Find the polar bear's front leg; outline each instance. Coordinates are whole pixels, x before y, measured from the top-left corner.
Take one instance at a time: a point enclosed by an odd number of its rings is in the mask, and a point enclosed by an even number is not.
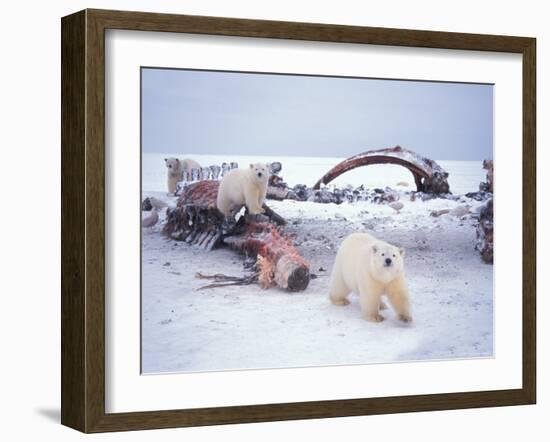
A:
[[[245,189],[245,203],[248,210],[251,215],[255,215],[264,213],[265,211],[259,203],[258,204],[259,198],[259,193],[257,189]]]
[[[387,288],[387,296],[399,319],[404,322],[408,322],[412,321],[410,305],[407,286],[403,277],[399,277],[390,284]]]
[[[359,294],[362,313],[365,319],[372,322],[380,322],[385,319],[379,312],[381,300],[382,289],[376,284],[365,282],[359,286]]]
[[[263,212],[265,212],[265,209],[263,209],[263,205],[265,201],[266,197],[267,189],[266,189],[265,193],[262,188],[262,190],[258,191],[258,203],[259,207],[261,207]]]
[[[349,295],[350,291],[346,285],[341,275],[334,268],[331,276],[329,297],[333,305],[340,305],[344,306],[350,303],[347,297]]]
[[[169,195],[173,195],[174,194],[176,190],[176,186],[177,180],[174,178],[170,176],[169,176],[167,180],[168,193]]]

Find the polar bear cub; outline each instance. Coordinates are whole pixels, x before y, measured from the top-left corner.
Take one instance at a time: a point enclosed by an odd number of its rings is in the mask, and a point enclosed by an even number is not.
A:
[[[202,166],[195,160],[189,159],[179,160],[181,159],[170,157],[172,158],[165,158],[165,163],[167,170],[167,182],[168,192],[171,194],[175,193],[176,189],[177,183],[181,181],[183,177],[183,172],[186,171],[190,172],[193,169],[198,169]]]
[[[224,176],[220,184],[217,197],[217,208],[226,216],[231,216],[245,205],[248,209],[249,213],[253,215],[264,213],[263,205],[266,197],[270,169],[268,164],[260,163],[251,164],[248,169],[234,169]]]
[[[404,250],[382,241],[367,233],[355,233],[348,236],[342,243],[337,253],[331,276],[330,289],[330,301],[336,305],[345,305],[349,304],[347,297],[351,292],[358,294],[363,315],[367,321],[380,322],[385,320],[378,310],[386,308],[380,297],[385,293],[400,320],[407,322],[412,321],[408,292],[405,280],[403,259],[404,255]]]

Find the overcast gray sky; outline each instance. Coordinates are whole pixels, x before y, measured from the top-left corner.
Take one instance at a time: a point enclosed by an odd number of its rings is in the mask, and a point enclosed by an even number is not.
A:
[[[400,145],[435,160],[477,160],[492,158],[493,138],[493,85],[487,85],[283,75],[176,70],[144,68],[142,72],[142,148],[144,152],[175,153],[347,157],[367,150]]]

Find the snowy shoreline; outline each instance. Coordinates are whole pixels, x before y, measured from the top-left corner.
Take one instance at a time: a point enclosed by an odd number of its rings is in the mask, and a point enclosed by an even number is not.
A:
[[[163,237],[160,233],[162,221],[150,231],[144,229],[142,237],[142,368],[144,373],[207,371],[252,369],[489,357],[493,355],[493,267],[483,263],[475,249],[475,211],[482,203],[466,197],[411,201],[406,190],[397,190],[404,207],[398,212],[387,205],[361,201],[337,205],[286,200],[282,201],[268,200],[267,204],[287,220],[286,232],[295,236],[296,248],[309,261],[311,272],[317,276],[303,293],[291,293],[275,288],[263,290],[257,285],[228,287],[197,291],[206,282],[195,278],[195,273],[221,273],[238,276],[245,274],[242,256],[224,248],[207,251]],[[370,232],[381,239],[406,249],[405,266],[411,296],[414,322],[410,324],[399,323],[391,309],[383,312],[387,320],[380,324],[369,323],[362,319],[356,294],[351,296],[351,305],[344,307],[331,305],[328,299],[328,280],[338,245],[347,234],[358,231]],[[174,206],[177,200],[157,190],[158,185],[150,185],[151,191],[143,190],[142,197],[154,196]],[[446,209],[451,210],[469,205],[470,213],[462,216],[444,215],[433,217],[430,212]],[[470,191],[477,190],[470,176],[477,173],[477,168],[468,175]],[[394,184],[403,177],[390,174]],[[282,176],[287,179],[284,162]]]

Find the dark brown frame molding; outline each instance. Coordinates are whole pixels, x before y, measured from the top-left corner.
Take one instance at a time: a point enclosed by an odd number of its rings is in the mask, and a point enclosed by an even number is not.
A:
[[[98,432],[331,417],[530,404],[536,402],[536,42],[535,38],[286,22],[101,10],[85,10],[62,18],[62,307],[62,401],[61,420],[63,424],[84,432]],[[105,29],[155,31],[365,44],[517,53],[522,54],[523,72],[523,370],[523,386],[519,389],[291,403],[109,414],[105,413],[105,226],[105,82]]]

